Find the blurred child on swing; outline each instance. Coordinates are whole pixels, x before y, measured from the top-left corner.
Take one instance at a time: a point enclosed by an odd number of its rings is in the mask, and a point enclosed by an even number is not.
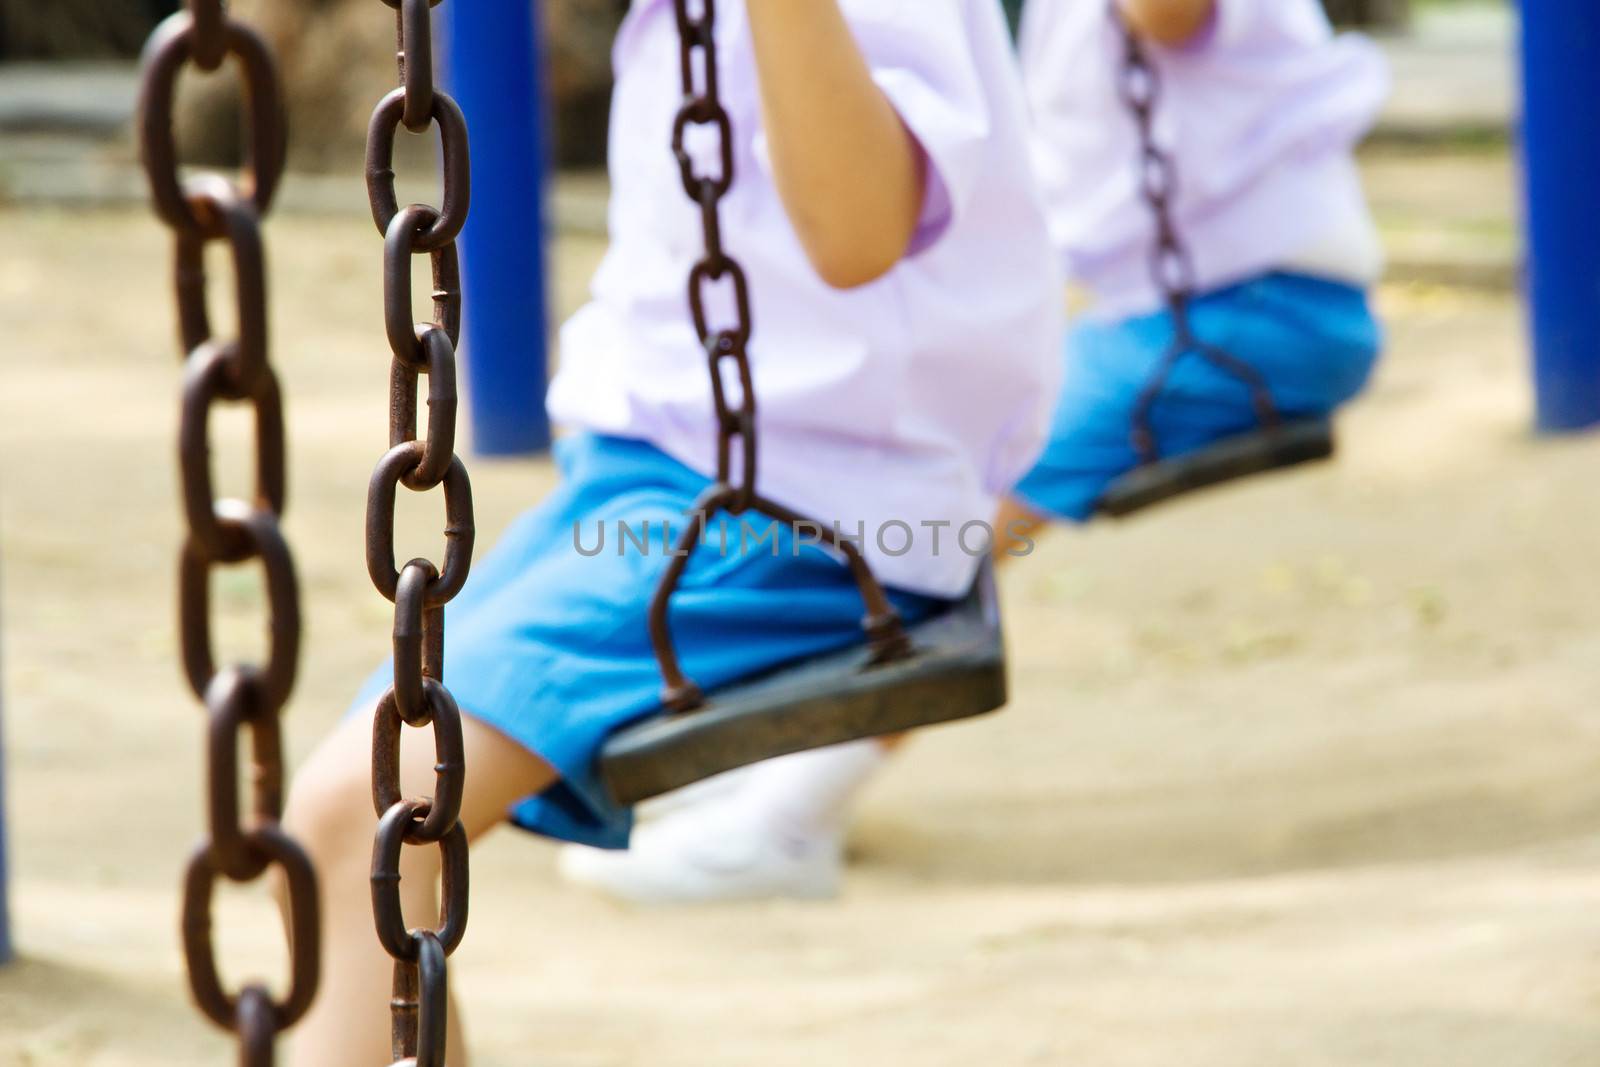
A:
[[[1194,258],[1197,285],[1190,313],[1196,336],[1246,362],[1265,380],[1278,411],[1288,417],[1330,415],[1363,391],[1382,343],[1367,297],[1384,259],[1352,153],[1385,99],[1388,79],[1380,55],[1363,39],[1335,36],[1318,0],[1025,0],[1019,49],[1032,128],[1032,166],[1047,200],[1050,234],[1080,309],[1061,350],[1065,376],[1045,452],[1012,490],[997,522],[1002,560],[1012,549],[1011,534],[1053,521],[1087,522],[1109,485],[1141,464],[1130,433],[1137,398],[1173,340],[1173,321],[1150,274],[1155,222],[1141,195],[1141,149],[1137,125],[1121,99],[1126,28],[1137,36],[1161,80],[1154,136],[1177,164],[1175,221]],[[771,761],[669,797],[626,854],[566,849],[562,868],[569,878],[621,899],[662,904],[783,896],[827,896],[838,890],[847,820],[862,788],[883,765],[894,742],[865,741]],[[1165,455],[1181,455],[1256,427],[1250,390],[1222,370],[1192,357],[1179,362],[1153,410],[1152,427]]]

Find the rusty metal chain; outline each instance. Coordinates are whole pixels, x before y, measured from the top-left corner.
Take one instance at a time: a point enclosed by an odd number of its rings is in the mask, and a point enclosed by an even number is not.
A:
[[[863,596],[867,612],[863,622],[875,663],[907,656],[911,650],[898,613],[853,542],[756,493],[758,450],[755,385],[748,349],[753,332],[749,283],[742,265],[723,247],[720,206],[735,181],[733,120],[721,100],[716,29],[716,0],[673,0],[680,43],[680,71],[683,100],[673,124],[672,150],[679,166],[683,188],[700,213],[704,252],[688,273],[688,303],[695,331],[707,355],[716,428],[716,478],[691,508],[688,525],[652,600],[649,619],[651,638],[664,681],[662,701],[673,712],[689,712],[705,704],[702,690],[683,673],[670,631],[669,602],[686,569],[689,553],[700,543],[711,516],[721,511],[736,517],[753,511],[788,525],[803,524],[819,533],[824,543],[843,556]],[[701,174],[688,146],[689,130],[709,126],[717,133],[718,172]],[[708,295],[717,284],[730,287],[734,316],[731,324],[714,326],[708,311]],[[737,398],[730,399],[730,375],[737,383]],[[733,469],[736,451],[740,459],[737,478]]]
[[[1197,287],[1197,273],[1191,252],[1178,227],[1175,207],[1179,184],[1177,165],[1170,152],[1162,147],[1154,127],[1162,89],[1161,77],[1144,43],[1122,14],[1117,0],[1111,0],[1109,11],[1123,41],[1123,55],[1119,75],[1119,95],[1134,120],[1139,136],[1139,189],[1154,224],[1155,237],[1150,260],[1150,277],[1167,305],[1174,329],[1174,341],[1136,402],[1132,433],[1133,447],[1145,465],[1159,461],[1160,450],[1152,424],[1152,412],[1177,362],[1186,354],[1195,354],[1238,379],[1250,389],[1259,422],[1269,428],[1282,423],[1265,380],[1253,367],[1217,347],[1200,341],[1193,328],[1191,310]]]
[[[367,143],[366,178],[373,218],[383,239],[384,329],[392,355],[390,374],[389,451],[379,462],[369,484],[366,525],[366,564],[375,587],[395,605],[393,634],[394,682],[378,702],[373,724],[372,798],[379,821],[370,871],[377,938],[395,962],[391,1000],[392,1053],[396,1063],[414,1067],[443,1067],[448,999],[445,962],[464,934],[468,902],[468,841],[459,819],[466,780],[461,712],[443,683],[445,605],[460,591],[468,576],[475,539],[470,480],[455,447],[457,396],[456,352],[461,323],[461,286],[456,240],[466,220],[470,196],[470,161],[465,117],[456,102],[434,84],[431,8],[442,0],[382,0],[396,12],[399,87],[383,98],[372,115]],[[399,129],[424,134],[434,124],[441,133],[444,172],[443,207],[398,204],[392,156]],[[420,558],[398,565],[395,549],[395,508],[399,486],[418,492],[443,491],[446,546],[442,565]],[[405,846],[438,847],[443,857],[440,929],[408,929],[401,909],[400,858]],[[405,726],[431,730],[436,756],[432,796],[405,797],[400,780],[401,739]],[[417,324],[413,303],[412,261],[416,255],[430,256],[433,284],[431,320]],[[428,378],[426,437],[418,439],[418,387],[421,374]]]
[[[286,494],[284,417],[278,383],[270,362],[262,219],[282,175],[286,129],[279,81],[271,51],[255,31],[230,17],[220,0],[188,0],[186,8],[159,25],[146,47],[139,113],[140,145],[157,215],[174,231],[178,330],[185,358],[178,449],[186,534],[179,565],[179,632],[185,674],[207,711],[207,835],[189,860],[183,888],[182,935],[192,993],[203,1014],[238,1038],[241,1065],[263,1067],[272,1062],[276,1037],[303,1016],[315,996],[319,976],[320,925],[315,871],[305,851],[280,828],[285,783],[280,715],[294,684],[300,641],[299,597],[293,562],[280,528]],[[218,878],[240,883],[257,881],[272,867],[280,871],[287,891],[291,972],[287,995],[275,1001],[264,982],[249,982],[237,995],[225,991],[219,974],[212,931],[212,899]],[[230,55],[238,59],[246,91],[246,176],[240,184],[218,174],[180,175],[174,144],[174,96],[178,73],[187,65],[216,71]],[[213,568],[257,561],[264,570],[270,643],[266,665],[216,666],[210,632],[210,576]],[[255,487],[250,500],[215,498],[209,434],[210,411],[222,403],[250,405],[254,413]],[[213,335],[207,303],[206,246],[220,241],[230,250],[239,336],[226,340]],[[251,789],[246,812],[239,790],[240,744],[249,734]]]

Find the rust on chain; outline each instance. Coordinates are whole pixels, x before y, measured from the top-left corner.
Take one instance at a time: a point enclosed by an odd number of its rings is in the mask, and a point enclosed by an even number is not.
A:
[[[429,721],[422,725],[431,726],[435,749],[435,783],[427,816],[409,828],[405,841],[411,844],[437,843],[455,827],[461,809],[465,776],[465,754],[460,710],[445,687],[432,679],[424,679],[424,691],[429,711]],[[380,699],[373,722],[373,762],[372,791],[375,809],[381,817],[403,798],[400,777],[400,749],[403,720],[391,689]]]
[[[269,866],[276,867],[283,877],[287,901],[290,956],[290,976],[287,995],[272,1002],[272,1013],[280,1030],[292,1027],[307,1011],[315,995],[320,965],[320,917],[315,872],[305,852],[275,825],[257,827],[246,834],[251,849],[267,857]],[[232,1031],[238,1021],[240,997],[230,995],[223,989],[214,951],[211,906],[216,882],[222,875],[209,842],[203,843],[192,856],[186,873],[181,928],[192,993],[200,1010],[219,1026]]]
[[[1150,278],[1168,308],[1174,333],[1173,341],[1136,399],[1130,434],[1133,450],[1143,464],[1156,463],[1162,454],[1153,425],[1153,411],[1178,361],[1192,353],[1234,377],[1248,388],[1261,426],[1277,427],[1282,420],[1264,377],[1253,367],[1219,347],[1200,341],[1193,328],[1191,312],[1197,286],[1197,274],[1192,254],[1177,225],[1178,170],[1172,154],[1161,145],[1154,125],[1162,91],[1162,78],[1142,40],[1112,0],[1109,13],[1123,40],[1123,55],[1117,93],[1134,120],[1139,142],[1138,188],[1153,222],[1154,238],[1149,261]]]
[[[748,348],[753,333],[751,295],[744,267],[724,249],[720,206],[736,178],[733,121],[721,100],[716,33],[716,0],[673,0],[680,43],[680,79],[683,101],[673,121],[671,144],[685,192],[699,213],[704,248],[688,276],[688,305],[694,329],[707,355],[716,438],[716,478],[691,507],[687,525],[653,595],[648,616],[650,637],[663,680],[662,704],[673,712],[687,713],[704,705],[704,693],[682,670],[670,628],[670,603],[687,567],[689,555],[701,542],[711,516],[721,511],[737,517],[754,511],[778,522],[803,525],[819,534],[822,542],[845,560],[867,606],[863,624],[874,664],[900,658],[912,653],[900,616],[854,543],[757,494],[758,448],[756,390]],[[691,127],[712,127],[716,140],[717,172],[701,173],[688,141]],[[709,291],[719,283],[731,290],[732,323],[718,326],[711,321]]]
[[[217,518],[229,538],[238,537],[249,547],[245,558],[259,560],[263,566],[268,612],[269,650],[267,664],[260,669],[262,699],[275,710],[283,706],[293,686],[298,665],[300,625],[297,586],[291,553],[273,516],[237,501],[223,500],[216,505]],[[181,654],[187,677],[196,696],[203,700],[217,672],[210,632],[210,571],[220,562],[206,554],[202,543],[192,537],[185,544],[179,563],[179,618]]]
[[[250,394],[241,397],[234,394],[234,350],[204,343],[195,349],[186,362],[181,404],[178,448],[181,491],[191,538],[210,561],[238,564],[254,556],[250,537],[218,510],[211,468],[210,413],[220,400],[242,400],[249,403],[255,416],[255,494],[249,505],[254,511],[281,518],[286,500],[285,437],[281,396],[275,374],[267,367]]]
[[[434,251],[454,241],[464,228],[470,202],[470,160],[466,120],[458,104],[445,93],[435,91],[432,118],[440,130],[443,161],[443,205],[438,210],[439,218],[413,240],[413,251]],[[395,139],[401,125],[406,97],[404,89],[396,89],[385,97],[374,112],[369,126],[365,172],[373,218],[380,233],[385,234],[400,209],[395,185],[394,156]]]
[[[177,160],[174,113],[178,72],[193,58],[197,29],[193,16],[185,10],[170,17],[157,28],[146,46],[138,110],[139,144],[155,207],[162,219],[178,231],[191,233],[206,229],[188,203]],[[240,60],[247,106],[244,142],[246,179],[240,191],[244,198],[253,202],[259,215],[267,214],[284,169],[287,143],[287,129],[277,68],[266,42],[250,27],[228,18],[221,29],[227,52]]]
[[[251,804],[252,827],[275,824],[281,819],[283,800],[283,776],[281,719],[263,698],[259,673],[231,667],[218,674],[208,689],[205,702],[209,713],[207,781],[210,838],[217,868],[233,882],[247,882],[259,876],[268,867],[269,857],[251,847],[247,831],[240,823],[241,806],[238,791],[240,736],[248,731],[252,747]]]
[[[384,272],[384,303],[386,331],[390,347],[396,358],[408,362],[419,369],[424,369],[426,358],[417,336],[413,305],[411,263],[420,236],[438,223],[438,210],[424,205],[411,205],[396,214],[385,233]],[[455,243],[430,251],[433,282],[433,324],[444,330],[454,347],[460,344],[462,290],[458,252]]]
[[[369,484],[366,530],[366,555],[369,575],[378,591],[392,602],[396,599],[399,581],[394,542],[395,520],[394,512],[398,486],[407,474],[417,469],[426,451],[423,442],[411,441],[392,448],[379,462]],[[466,469],[460,458],[454,456],[442,482],[446,514],[446,549],[439,577],[428,586],[428,604],[439,607],[457,596],[469,573],[475,535],[471,489]]]
[[[238,1000],[235,1015],[235,1029],[239,1039],[239,1067],[273,1067],[275,1037],[279,1027],[275,1009],[268,991],[259,985],[251,985],[242,990]]]
[[[867,636],[872,663],[881,664],[909,656],[912,651],[910,640],[903,627],[899,613],[872,574],[870,567],[855,544],[835,529],[831,529],[775,502],[760,499],[758,506],[760,511],[794,530],[804,526],[827,546],[843,556],[862,594],[866,610],[862,625]]]
[[[401,84],[405,94],[405,102],[402,111],[402,124],[413,133],[423,133],[431,123],[434,100],[434,70],[432,44],[430,0],[402,0],[397,12],[397,59]]]
[[[436,934],[421,930],[411,932],[417,946],[415,962],[402,960],[395,961],[391,1001],[391,1013],[396,1056],[414,1059],[414,1067],[444,1067],[447,1032],[447,956]]]
[[[393,1060],[398,1067],[443,1067],[448,997],[445,959],[459,944],[466,925],[468,889],[467,837],[459,817],[465,788],[465,759],[461,712],[443,682],[446,603],[456,596],[469,576],[475,533],[470,481],[455,448],[458,407],[456,349],[461,335],[462,291],[457,243],[470,207],[470,153],[466,121],[457,103],[434,83],[431,8],[441,0],[382,0],[396,12],[399,88],[388,93],[375,108],[368,128],[366,180],[372,216],[383,239],[384,330],[390,351],[388,451],[373,470],[367,497],[365,551],[369,575],[380,593],[394,603],[394,681],[375,707],[372,729],[372,795],[379,820],[371,871],[374,921],[379,943],[396,962],[390,1004]],[[442,205],[399,206],[393,160],[398,129],[422,133],[438,125],[443,163]],[[394,514],[400,484],[415,492],[441,491],[444,500],[446,546],[441,562],[418,558],[397,567]],[[406,846],[440,848],[443,877],[439,930],[408,930],[400,905],[400,856]],[[403,792],[400,763],[402,736],[407,726],[432,730],[436,758],[432,796],[408,799]],[[433,282],[431,321],[418,322],[413,304],[412,265],[415,256],[430,256]],[[428,376],[426,436],[418,441],[419,376]]]
[[[402,570],[396,596],[393,635],[394,683],[393,689],[395,705],[400,717],[408,725],[421,728],[430,725],[432,718],[424,683],[426,678],[442,682],[437,663],[429,664],[428,653],[436,635],[442,634],[443,606],[429,608],[426,602],[427,588],[438,578],[438,571],[429,560],[411,560]],[[381,806],[379,814],[389,806],[386,802]]]
[[[228,53],[228,42],[226,32],[226,15],[222,0],[186,0],[185,5],[193,21],[194,28],[192,50],[196,67],[205,72],[212,72],[219,68]]]
[[[237,339],[229,344],[229,399],[243,399],[257,389],[269,371],[265,253],[256,209],[230,182],[216,174],[202,174],[183,184],[191,215],[201,221],[201,230],[178,233],[175,272],[182,349],[189,354],[213,339],[206,297],[208,282],[204,265],[204,247],[212,240],[225,240],[231,253],[239,332]]]
[[[415,467],[402,476],[402,483],[412,491],[426,492],[440,485],[448,475],[453,461],[458,400],[455,351],[447,334],[439,327],[418,325],[418,339],[426,356],[424,367],[428,380],[428,399],[427,436]],[[391,364],[390,445],[396,447],[417,440],[418,368],[396,358]]]
[[[420,963],[397,959],[393,966],[390,1006],[392,1056],[396,1067],[407,1067],[414,1064],[417,1053],[422,1006]],[[425,950],[419,944],[418,957]]]
[[[159,25],[145,48],[139,110],[139,141],[156,214],[175,234],[174,278],[179,336],[185,361],[178,442],[183,509],[188,529],[179,562],[179,638],[185,675],[207,710],[205,838],[190,860],[183,882],[181,931],[191,991],[199,1008],[215,1025],[235,1032],[242,1067],[270,1067],[278,1035],[307,1012],[316,994],[321,956],[318,884],[307,852],[279,827],[285,787],[280,713],[294,684],[300,645],[299,596],[292,556],[280,528],[286,500],[285,429],[279,384],[270,362],[265,257],[261,223],[281,179],[288,142],[276,62],[260,35],[229,16],[222,0],[187,0],[185,8]],[[212,910],[217,880],[251,883],[275,867],[281,877],[287,902],[290,974],[285,998],[275,1002],[264,983],[248,982],[236,996],[223,989],[213,939]],[[237,183],[216,173],[182,177],[175,148],[174,99],[178,75],[187,64],[214,71],[231,55],[239,61],[247,105],[243,113],[244,175]],[[266,664],[217,667],[212,646],[210,576],[215,567],[260,560],[265,576],[269,650]],[[220,404],[248,404],[254,413],[254,493],[249,500],[217,499],[211,463],[211,411]],[[207,243],[226,242],[231,256],[238,337],[221,341],[212,335],[204,257]],[[241,746],[249,734],[248,807],[240,794]]]
[[[372,893],[378,938],[387,953],[396,960],[414,960],[417,946],[404,919],[401,903],[399,862],[401,851],[429,811],[429,800],[405,799],[395,803],[381,818],[375,838],[371,872]],[[459,819],[438,843],[442,862],[441,902],[438,929],[434,931],[447,954],[454,951],[464,934],[467,921],[468,895],[467,837]]]
[[[652,597],[648,618],[651,641],[663,679],[662,704],[671,711],[681,713],[693,710],[704,704],[704,694],[700,687],[686,676],[677,655],[670,627],[669,611],[671,597],[686,570],[690,555],[702,540],[710,517],[719,511],[728,511],[736,492],[726,484],[716,483],[704,491],[688,513],[689,522],[676,544],[667,567]]]

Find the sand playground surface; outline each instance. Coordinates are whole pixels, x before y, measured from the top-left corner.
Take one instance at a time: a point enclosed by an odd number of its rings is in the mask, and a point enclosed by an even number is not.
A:
[[[1053,535],[1003,578],[1015,702],[1000,716],[924,735],[873,789],[851,847],[857,860],[842,901],[644,913],[620,909],[557,882],[548,843],[502,832],[474,856],[471,926],[451,968],[478,1058],[486,1067],[689,1067],[1028,1064],[1122,1067],[1546,1067],[1600,1062],[1600,438],[1534,439],[1519,313],[1509,294],[1394,283],[1380,295],[1393,343],[1374,391],[1344,419],[1339,462],[1192,499],[1138,521]],[[173,443],[177,383],[165,237],[143,213],[1,212],[0,321],[7,323],[0,428],[7,782],[19,964],[0,972],[0,1063],[9,1067],[173,1067],[230,1062],[226,1042],[189,1006],[177,944],[178,873],[200,829],[201,716],[175,665],[173,566],[178,535]],[[308,639],[286,730],[298,759],[331,724],[388,642],[389,608],[369,586],[360,555],[364,485],[384,442],[387,357],[379,314],[378,241],[361,219],[285,218],[271,223],[276,356],[288,398],[292,441],[289,531],[300,567]],[[258,895],[222,893],[220,944],[227,975],[281,967],[278,925]],[[482,546],[552,484],[547,462],[472,462]],[[257,579],[244,572],[218,585],[225,646],[255,647]],[[601,246],[570,237],[558,249],[562,306],[576,302]],[[437,551],[433,501],[406,513],[407,550]],[[238,454],[248,421],[233,411],[218,420],[219,453]]]

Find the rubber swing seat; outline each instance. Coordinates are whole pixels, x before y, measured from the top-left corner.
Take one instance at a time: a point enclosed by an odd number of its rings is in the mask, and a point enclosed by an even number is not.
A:
[[[612,735],[601,748],[600,773],[616,803],[632,805],[732,769],[792,753],[974,717],[1002,708],[1008,695],[1002,630],[992,569],[986,564],[968,595],[948,609],[906,630],[914,647],[911,657],[872,667],[865,645],[802,661],[710,693],[706,706],[680,715],[663,710]]]
[[[1263,428],[1227,438],[1207,448],[1142,466],[1115,482],[1098,503],[1097,513],[1109,517],[1125,517],[1184,495],[1238,480],[1332,458],[1335,452],[1335,437],[1332,423],[1324,418],[1287,420],[1277,426]]]

